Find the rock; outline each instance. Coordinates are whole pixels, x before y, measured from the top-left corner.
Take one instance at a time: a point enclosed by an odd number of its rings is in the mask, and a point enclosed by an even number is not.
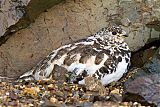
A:
[[[146,64],[148,60],[149,61],[153,56],[156,50],[157,50],[156,47],[152,47],[144,50],[142,48],[141,50],[135,53],[132,53],[131,64],[131,66],[140,68],[140,67],[144,66],[145,62]]]
[[[121,101],[122,103],[122,95],[115,94],[111,94],[110,99],[111,101],[120,103]]]
[[[66,72],[67,74],[67,69],[66,69],[63,67],[56,65],[55,64],[55,68],[54,71],[52,71],[54,75],[53,76],[52,78],[56,81],[60,82],[61,83],[66,82],[67,81]]]
[[[103,27],[105,27],[109,24],[115,23],[123,26],[125,30],[131,35],[126,39],[132,51],[135,51],[139,49],[149,42],[154,40],[159,39],[159,31],[153,27],[147,25],[151,25],[150,22],[156,21],[156,26],[160,19],[160,14],[159,10],[160,10],[159,4],[160,4],[159,0],[117,0],[94,0],[80,1],[68,0],[53,7],[47,10],[46,10],[45,3],[52,4],[51,2],[46,2],[43,0],[31,0],[28,5],[31,5],[27,8],[29,11],[27,17],[29,17],[29,22],[41,11],[46,11],[39,16],[29,27],[19,31],[12,35],[0,48],[0,73],[1,77],[7,77],[15,79],[22,74],[33,67],[35,65],[53,50],[61,45],[80,39],[94,33]],[[49,0],[52,1],[60,1],[58,0]],[[40,9],[41,6],[44,8]],[[34,3],[38,5],[35,6]],[[39,5],[39,4],[45,4],[43,5]]]
[[[12,90],[9,94],[9,97],[13,100],[19,99],[18,98],[18,97]]]
[[[1,16],[0,23],[0,46],[11,36],[10,34],[28,26],[29,26],[30,23],[34,21],[37,16],[42,12],[43,12],[47,9],[56,4],[62,1],[63,0],[50,0],[46,2],[43,0],[10,0],[12,1],[5,0],[1,0],[0,3],[0,18]]]
[[[34,105],[30,103],[29,105],[30,107],[34,107]]]
[[[90,107],[119,107],[119,104],[115,102],[108,101],[106,102],[95,102],[93,106]]]
[[[25,88],[24,90],[24,94],[29,95],[30,95],[34,98],[38,96],[38,92],[40,91],[39,87],[32,87],[30,88]]]
[[[93,103],[91,102],[82,102],[84,103],[80,103],[80,104],[76,106],[83,107],[89,107],[93,105]]]
[[[44,103],[40,105],[42,106],[40,107],[56,107],[61,105],[53,103],[52,102],[46,99]]]
[[[154,105],[160,106],[160,74],[160,53],[159,55],[160,48],[159,48],[151,59],[148,63],[145,64],[141,69],[137,69],[137,73],[133,76],[126,82],[124,86],[125,86],[125,93],[130,94],[131,96],[126,95],[128,99],[130,97],[130,98],[133,102],[133,100],[143,103],[146,103],[147,102]],[[136,97],[133,97],[133,93],[135,95]]]
[[[160,48],[158,49],[157,49],[156,53],[154,55],[151,60],[147,63],[145,64],[143,68],[147,68],[145,69],[150,73],[160,73],[160,56],[159,51],[160,53]]]
[[[52,84],[49,84],[48,87],[49,90],[51,90],[55,88],[56,87]]]
[[[115,89],[111,91],[110,94],[120,94],[120,90],[119,89]]]
[[[50,100],[51,103],[57,103],[58,101],[55,97],[51,97]]]
[[[84,81],[85,81],[86,88],[91,91],[95,91],[99,93],[100,95],[104,95],[108,94],[106,88],[102,85],[101,81],[93,77],[85,77]]]
[[[84,100],[88,100],[89,102],[93,102],[94,100],[94,94],[88,93],[87,93],[83,95],[81,99]]]
[[[110,94],[109,92],[110,98],[110,100],[114,102],[120,102],[118,103],[122,102],[122,95],[120,91],[122,90],[119,89],[113,89],[115,90],[111,90]]]

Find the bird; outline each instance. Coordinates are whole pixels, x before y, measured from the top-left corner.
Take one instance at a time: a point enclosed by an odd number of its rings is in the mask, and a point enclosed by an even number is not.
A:
[[[33,80],[52,80],[54,76],[54,73],[56,70],[58,68],[65,71],[67,73],[75,74],[73,75],[75,79],[71,79],[71,83],[85,84],[85,82],[84,78],[87,77],[93,77],[99,80],[100,80],[103,85],[106,85],[112,82],[117,81],[123,76],[123,74],[127,72],[130,65],[131,52],[129,48],[129,47],[125,41],[125,37],[129,37],[128,36],[124,29],[123,29],[119,26],[111,26],[105,27],[98,31],[98,32],[87,37],[62,46],[54,50],[34,67],[30,70],[19,77],[19,80],[26,80],[24,81]]]

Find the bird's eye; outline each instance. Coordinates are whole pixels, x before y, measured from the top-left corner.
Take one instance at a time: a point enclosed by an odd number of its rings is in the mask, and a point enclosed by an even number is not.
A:
[[[112,35],[116,35],[118,33],[116,32],[112,32]]]

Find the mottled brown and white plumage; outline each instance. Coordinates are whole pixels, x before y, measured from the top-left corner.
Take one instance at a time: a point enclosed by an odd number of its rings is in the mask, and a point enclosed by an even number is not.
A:
[[[109,84],[109,83],[114,81],[118,81],[127,70],[127,68],[130,63],[130,59],[131,55],[128,45],[124,41],[124,36],[126,36],[126,32],[122,29],[121,28],[116,26],[114,26],[110,27],[104,28],[95,34],[88,37],[66,45],[62,46],[57,49],[52,51],[45,59],[41,61],[33,68],[29,71],[23,74],[19,79],[29,80],[33,80],[52,79],[53,75],[53,73],[57,67],[61,67],[65,69],[68,72],[74,73],[75,75],[75,80],[72,82],[76,81],[80,84],[84,84],[84,77],[88,76],[92,76],[98,78],[96,79],[100,79],[103,85]]]

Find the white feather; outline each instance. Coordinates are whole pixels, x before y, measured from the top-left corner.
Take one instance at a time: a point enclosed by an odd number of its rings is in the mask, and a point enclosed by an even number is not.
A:
[[[118,63],[117,67],[116,72],[114,72],[110,74],[106,74],[101,80],[101,81],[103,85],[108,84],[114,81],[115,81],[115,82],[119,80],[126,71],[127,70],[128,62],[127,64],[125,60],[123,57],[122,62]]]

